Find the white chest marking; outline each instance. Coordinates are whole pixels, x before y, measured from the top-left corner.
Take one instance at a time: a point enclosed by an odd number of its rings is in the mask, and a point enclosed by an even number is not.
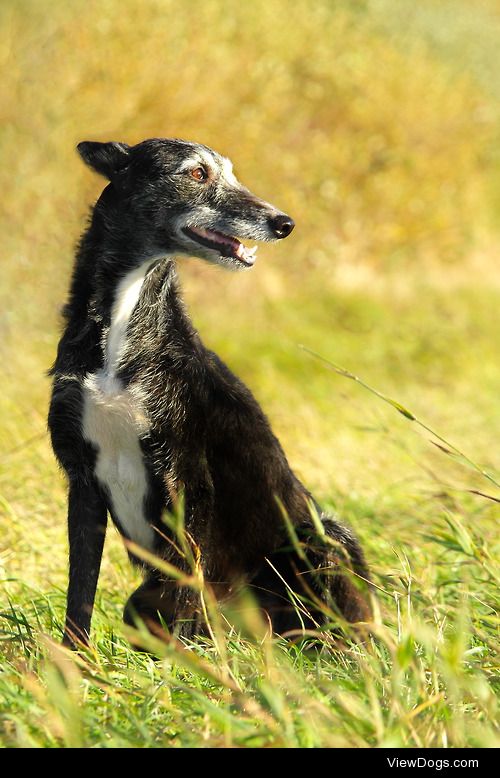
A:
[[[155,533],[145,514],[145,500],[148,488],[147,477],[139,438],[147,433],[148,423],[138,391],[132,387],[125,387],[115,373],[118,362],[126,340],[127,325],[139,297],[140,291],[151,260],[128,274],[119,284],[113,306],[106,347],[106,359],[104,368],[86,377],[84,387],[83,436],[97,448],[95,475],[108,492],[111,500],[113,513],[129,538],[146,549],[153,549]]]
[[[106,371],[110,376],[114,375],[121,352],[126,341],[126,332],[129,320],[138,301],[143,282],[151,262],[146,262],[125,276],[118,285],[111,313],[111,320],[107,338],[106,350],[107,354],[107,362]]]

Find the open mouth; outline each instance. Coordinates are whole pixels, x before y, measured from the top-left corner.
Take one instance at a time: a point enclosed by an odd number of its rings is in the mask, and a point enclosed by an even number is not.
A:
[[[214,230],[195,227],[184,227],[183,232],[192,240],[203,246],[218,252],[221,256],[233,258],[248,267],[253,265],[256,259],[257,246],[250,249],[244,246],[237,238],[229,236]]]

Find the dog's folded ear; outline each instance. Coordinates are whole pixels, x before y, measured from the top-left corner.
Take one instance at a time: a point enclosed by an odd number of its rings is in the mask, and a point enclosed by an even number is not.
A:
[[[78,144],[77,149],[83,161],[98,173],[104,176],[114,183],[119,179],[120,175],[128,164],[130,160],[130,146],[124,143],[114,142],[99,142],[85,141]]]

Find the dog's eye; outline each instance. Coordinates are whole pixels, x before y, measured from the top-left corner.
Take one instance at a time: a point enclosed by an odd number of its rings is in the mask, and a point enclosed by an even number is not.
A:
[[[190,171],[190,175],[196,180],[200,182],[206,181],[208,177],[208,173],[204,167],[199,166],[195,168]]]

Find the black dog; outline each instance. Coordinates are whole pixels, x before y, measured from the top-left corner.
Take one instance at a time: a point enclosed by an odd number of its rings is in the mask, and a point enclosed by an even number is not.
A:
[[[87,643],[103,547],[108,511],[122,536],[187,573],[186,557],[165,521],[182,497],[185,534],[197,554],[204,579],[222,601],[232,596],[242,584],[250,587],[277,634],[325,624],[333,607],[348,622],[367,621],[371,611],[355,580],[369,581],[361,550],[352,532],[321,513],[290,468],[281,447],[253,395],[201,341],[180,301],[174,259],[182,253],[235,269],[251,268],[256,255],[232,235],[266,242],[287,237],[295,226],[291,218],[246,190],[233,175],[230,162],[205,146],[176,140],[152,139],[131,147],[121,143],[82,142],[77,148],[85,163],[110,180],[96,204],[78,250],[65,317],[65,329],[52,372],[54,382],[49,421],[54,451],[68,476],[70,565],[65,644]],[[124,619],[132,624],[137,616],[149,623],[162,623],[186,637],[204,630],[196,591],[144,563],[145,580],[126,605]],[[307,602],[307,616],[300,615],[291,602],[290,590]],[[296,539],[292,545],[286,520]]]

